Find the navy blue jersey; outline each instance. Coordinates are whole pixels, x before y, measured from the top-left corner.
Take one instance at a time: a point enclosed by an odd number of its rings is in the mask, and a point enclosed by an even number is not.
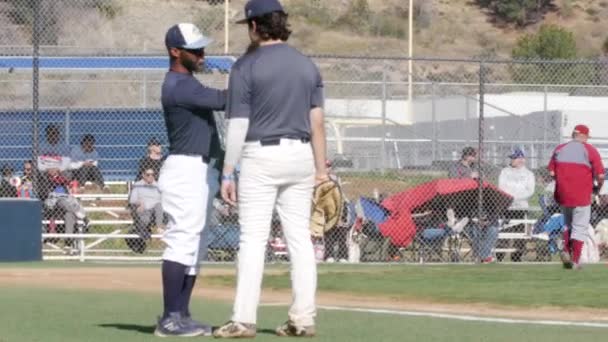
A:
[[[230,77],[227,116],[231,118],[249,118],[249,128],[245,141],[255,141],[285,137],[296,138],[310,138],[310,109],[323,106],[323,83],[318,69],[312,61],[294,48],[286,44],[275,44],[262,46],[240,58],[232,68]]]
[[[168,134],[169,146],[169,154],[189,154],[209,157],[212,139],[218,139],[213,114],[213,110],[224,110],[226,102],[226,91],[205,87],[192,75],[170,71],[166,74],[162,89],[161,100]]]

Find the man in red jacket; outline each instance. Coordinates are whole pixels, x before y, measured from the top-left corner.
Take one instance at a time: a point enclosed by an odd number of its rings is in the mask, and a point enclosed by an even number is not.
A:
[[[589,128],[584,125],[577,125],[574,129],[571,142],[559,145],[554,151],[548,168],[556,183],[554,196],[556,201],[561,207],[565,220],[566,228],[564,232],[564,245],[561,256],[564,267],[568,269],[575,268],[580,268],[579,262],[584,242],[586,238],[590,221],[592,195],[595,189],[600,189],[604,181],[604,167],[599,153],[596,148],[587,143],[589,136]],[[594,179],[597,183],[594,187]]]

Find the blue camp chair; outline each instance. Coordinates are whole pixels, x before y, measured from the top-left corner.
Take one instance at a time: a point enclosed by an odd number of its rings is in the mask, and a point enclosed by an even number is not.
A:
[[[556,211],[555,208],[547,207],[544,194],[539,194],[539,204],[542,211],[542,217],[535,223],[533,231],[534,234],[539,234],[545,232],[548,234],[549,238],[548,246],[551,254],[559,253],[559,249],[557,242],[561,237],[565,223],[564,218],[562,214],[555,215]]]
[[[359,201],[363,211],[364,218],[368,221],[372,222],[377,226],[387,220],[389,216],[389,212],[383,206],[372,199],[364,197],[360,197]]]
[[[383,236],[380,231],[379,225],[387,220],[389,216],[389,211],[377,202],[370,198],[360,197],[359,201],[363,214],[364,221],[362,229],[363,236],[366,236],[365,242],[361,247],[361,261],[386,261],[388,257],[388,251],[390,244],[390,239]]]

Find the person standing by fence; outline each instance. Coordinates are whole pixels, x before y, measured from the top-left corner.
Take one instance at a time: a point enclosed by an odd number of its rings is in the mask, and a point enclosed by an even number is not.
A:
[[[526,157],[524,151],[519,148],[515,148],[509,156],[510,161],[508,166],[502,169],[499,176],[498,187],[505,192],[513,197],[513,201],[505,215],[506,220],[522,220],[526,218],[529,207],[528,201],[533,195],[536,187],[535,176],[526,166]],[[515,240],[514,245],[516,251],[511,254],[511,260],[515,262],[520,262],[525,252],[526,246],[526,240]],[[503,232],[516,232],[521,233],[525,232],[525,224],[518,224],[503,230]],[[505,254],[501,253],[496,255],[499,261],[503,260]],[[502,245],[498,247],[508,247]]]
[[[593,193],[600,190],[604,182],[604,166],[598,150],[588,142],[590,131],[586,125],[577,125],[573,130],[571,142],[559,145],[554,151],[551,159],[548,168],[556,183],[554,195],[556,202],[560,205],[565,221],[565,228],[563,236],[563,249],[560,255],[565,269],[580,268],[580,259],[584,243],[588,236],[588,230],[591,218],[591,203]]]

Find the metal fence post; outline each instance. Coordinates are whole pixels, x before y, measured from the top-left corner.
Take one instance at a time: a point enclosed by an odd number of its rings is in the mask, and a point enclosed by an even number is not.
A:
[[[483,61],[480,61],[479,68],[479,107],[478,130],[478,178],[478,219],[481,220],[484,215],[483,208],[483,185],[484,179],[483,164],[484,142],[484,133],[485,135],[484,126],[484,105],[485,101],[484,97],[485,91],[485,73]]]
[[[384,173],[386,168],[386,133],[387,135],[386,128],[386,112],[387,90],[387,81],[386,62],[383,63],[382,80],[382,107],[381,111],[382,119],[382,126],[381,149],[381,172]]]
[[[147,74],[144,70],[143,77],[142,96],[143,97],[142,102],[142,108],[147,108],[147,98],[148,94],[147,89]]]
[[[543,140],[542,155],[540,159],[540,163],[544,163],[544,159],[546,155],[547,132],[548,120],[548,88],[545,84],[544,89],[543,120]]]
[[[65,144],[69,146],[72,144],[70,144],[70,140],[71,128],[70,130],[71,122],[71,112],[69,108],[67,108],[65,112],[65,116],[64,123],[65,127],[64,132],[65,130],[65,135],[64,140],[65,138]]]
[[[40,118],[39,109],[39,53],[41,29],[41,6],[40,1],[33,1],[34,19],[34,28],[32,32],[33,55],[32,76],[32,88],[33,132],[32,160],[36,162],[39,152],[39,122]]]
[[[431,104],[432,126],[432,161],[437,161],[437,147],[438,139],[436,111],[436,95],[435,82],[431,82]]]
[[[84,240],[81,236],[78,243],[80,251],[79,256],[79,261],[81,262],[85,262],[86,260],[85,252],[86,248],[86,245]],[[81,234],[83,233],[79,228],[79,233]]]
[[[465,113],[464,119],[463,130],[465,137],[465,142],[468,146],[470,144],[470,140],[471,138],[469,134],[469,127],[468,125],[470,117],[470,113],[469,112],[470,108],[470,104],[469,97],[465,96]]]
[[[230,10],[230,2],[229,0],[225,0],[224,5],[225,5],[224,10],[224,53],[227,55],[229,52],[229,30],[230,18],[229,14]]]

